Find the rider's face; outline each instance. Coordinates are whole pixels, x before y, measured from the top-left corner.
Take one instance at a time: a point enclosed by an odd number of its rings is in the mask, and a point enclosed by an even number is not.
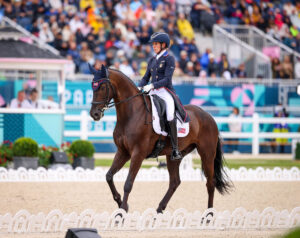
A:
[[[160,52],[161,48],[161,44],[158,42],[153,42],[152,44],[154,52],[157,54]]]

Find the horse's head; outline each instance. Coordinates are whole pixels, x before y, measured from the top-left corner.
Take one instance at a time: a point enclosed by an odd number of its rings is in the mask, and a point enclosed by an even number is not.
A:
[[[90,71],[94,76],[92,83],[93,94],[93,98],[92,105],[90,111],[90,116],[96,121],[100,120],[104,115],[104,112],[107,108],[113,96],[113,87],[109,79],[109,75],[108,71],[103,64],[100,70],[96,70],[91,66],[89,64]]]

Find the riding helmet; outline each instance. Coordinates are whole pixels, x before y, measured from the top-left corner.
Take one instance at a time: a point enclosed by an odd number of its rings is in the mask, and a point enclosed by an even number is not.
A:
[[[166,43],[167,47],[169,47],[170,43],[170,39],[168,34],[163,32],[159,32],[152,34],[151,39],[150,37],[149,43],[158,42],[162,43]]]

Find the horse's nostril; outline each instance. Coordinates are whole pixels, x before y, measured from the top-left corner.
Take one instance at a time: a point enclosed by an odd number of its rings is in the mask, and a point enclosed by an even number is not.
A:
[[[99,117],[99,115],[96,111],[96,113],[94,113],[94,117]]]

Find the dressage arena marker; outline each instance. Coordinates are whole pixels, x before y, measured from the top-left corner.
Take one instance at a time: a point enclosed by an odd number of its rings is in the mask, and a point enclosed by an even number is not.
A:
[[[300,207],[296,207],[290,212],[287,210],[277,211],[271,207],[267,207],[261,213],[257,210],[249,211],[242,207],[235,209],[232,213],[227,210],[219,212],[212,208],[202,212],[198,211],[190,212],[184,209],[178,209],[171,213],[167,211],[163,214],[157,214],[155,209],[150,208],[141,213],[138,212],[128,213],[121,209],[116,210],[110,214],[108,212],[96,213],[91,209],[85,210],[79,214],[75,212],[64,214],[58,209],[53,210],[46,214],[40,212],[37,214],[32,214],[26,210],[20,210],[13,216],[9,213],[0,216],[0,234],[7,233],[45,233],[64,232],[70,227],[93,228],[103,231],[112,231],[116,230],[133,231],[172,230],[250,230],[289,229],[300,225]]]
[[[0,182],[71,182],[84,181],[88,182],[91,181],[106,182],[106,175],[108,168],[97,167],[93,170],[78,168],[74,170],[66,170],[62,168],[59,168],[55,170],[47,169],[40,167],[36,170],[20,168],[18,170],[8,169],[1,167],[0,170]],[[293,167],[290,169],[283,169],[276,167],[273,169],[265,169],[261,167],[254,169],[247,169],[243,166],[238,169],[232,169],[224,168],[229,177],[233,181],[300,181],[300,171],[297,167]],[[140,169],[140,170],[135,181],[169,181],[169,175],[167,169],[161,169],[154,167],[147,169]],[[206,181],[205,177],[200,169],[196,169],[188,167],[180,170],[181,181]],[[122,168],[114,177],[114,181],[125,181],[128,174],[128,168]]]

